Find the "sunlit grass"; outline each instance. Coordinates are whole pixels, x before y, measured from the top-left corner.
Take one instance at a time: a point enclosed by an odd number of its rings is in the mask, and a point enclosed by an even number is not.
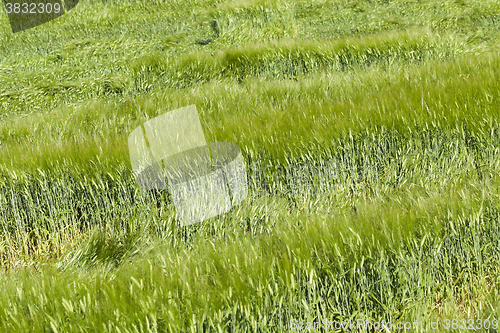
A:
[[[12,35],[5,15],[0,15],[0,285],[0,331],[113,332],[288,332],[291,320],[309,321],[362,319],[393,321],[423,321],[450,318],[498,319],[500,141],[498,115],[500,64],[498,25],[500,9],[498,1],[200,1],[82,1],[73,11],[45,25]],[[240,146],[247,164],[249,197],[226,213],[199,224],[179,228],[168,191],[141,191],[135,184],[129,164],[127,138],[130,131],[154,116],[195,103],[207,141],[233,142]]]

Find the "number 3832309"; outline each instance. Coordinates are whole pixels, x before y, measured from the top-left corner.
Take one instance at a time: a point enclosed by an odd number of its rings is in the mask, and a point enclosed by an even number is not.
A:
[[[62,9],[60,3],[53,3],[55,4],[49,3],[5,3],[7,13],[9,14],[13,13],[18,14],[33,14],[54,13],[60,13]]]

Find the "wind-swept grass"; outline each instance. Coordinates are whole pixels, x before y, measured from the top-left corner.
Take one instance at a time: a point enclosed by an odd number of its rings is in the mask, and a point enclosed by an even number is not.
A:
[[[256,77],[247,78],[240,85],[233,79],[218,81],[180,91],[173,89],[153,92],[148,96],[130,98],[121,102],[103,102],[94,100],[74,106],[64,106],[46,113],[6,118],[0,126],[0,143],[3,147],[0,154],[4,170],[34,170],[64,160],[86,167],[90,162],[113,166],[118,162],[128,164],[127,136],[137,126],[152,117],[185,105],[197,104],[207,140],[235,142],[254,156],[264,154],[285,164],[285,157],[299,156],[305,153],[318,154],[336,146],[354,132],[396,128],[403,137],[423,129],[448,130],[467,127],[467,131],[488,140],[494,136],[497,120],[498,79],[499,56],[495,51],[471,58],[464,57],[448,62],[435,61],[420,65],[407,66],[404,71],[398,66],[390,70],[373,68],[340,73],[325,72],[301,77],[297,80],[289,79],[267,81]]]
[[[292,210],[285,201],[269,197],[253,198],[221,220],[193,228],[189,242],[175,242],[175,233],[163,241],[149,246],[150,252],[112,269],[115,258],[128,252],[133,236],[128,232],[125,239],[105,233],[90,238],[87,244],[61,262],[63,273],[52,270],[22,275],[10,282],[7,274],[2,283],[7,296],[0,302],[15,299],[15,306],[6,306],[1,314],[3,329],[36,330],[52,327],[65,331],[87,326],[112,331],[118,328],[130,330],[143,326],[150,330],[182,331],[189,327],[196,331],[213,330],[275,331],[287,327],[293,318],[311,321],[324,318],[346,320],[355,315],[360,318],[427,321],[431,318],[444,318],[451,304],[459,317],[496,318],[497,300],[488,294],[497,288],[496,276],[498,239],[498,178],[481,183],[465,175],[458,181],[437,180],[436,184],[419,187],[409,184],[392,191],[381,189],[372,198],[350,197],[339,191],[310,198]],[[249,218],[253,226],[246,231],[240,223]],[[485,295],[481,308],[473,297]],[[26,313],[26,320],[14,320],[20,312]],[[79,270],[80,265],[86,266],[93,263],[93,269]],[[100,255],[107,255],[106,263],[101,262]],[[439,299],[447,299],[446,306]]]
[[[143,332],[265,332],[290,331],[292,321],[346,321],[358,319],[423,322],[416,330],[424,331],[429,320],[460,319],[498,320],[500,137],[497,102],[500,63],[498,25],[500,6],[497,1],[233,1],[118,1],[83,1],[68,14],[42,26],[16,34],[10,33],[6,15],[0,15],[0,285],[0,330],[12,332]],[[168,191],[141,191],[135,184],[129,164],[127,138],[130,131],[154,116],[191,104],[196,104],[207,141],[229,141],[240,145],[246,161],[250,196],[226,213],[198,224],[180,228]]]

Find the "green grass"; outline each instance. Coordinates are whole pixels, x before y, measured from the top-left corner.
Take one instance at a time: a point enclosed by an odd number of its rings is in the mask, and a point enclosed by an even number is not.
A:
[[[16,332],[289,332],[291,320],[310,321],[359,319],[426,322],[439,319],[498,319],[499,315],[500,126],[498,112],[500,66],[499,37],[500,4],[496,1],[187,1],[83,1],[68,14],[39,27],[12,35],[6,14],[0,15],[0,285],[0,331]],[[207,141],[228,141],[240,145],[247,165],[250,196],[228,212],[187,228],[177,226],[175,212],[167,191],[142,191],[135,185],[128,156],[127,135],[144,121],[191,103],[197,106]]]

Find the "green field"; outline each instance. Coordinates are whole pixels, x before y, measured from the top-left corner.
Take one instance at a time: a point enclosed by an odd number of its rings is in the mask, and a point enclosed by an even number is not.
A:
[[[426,332],[427,322],[440,320],[439,331],[465,332],[461,319],[481,332],[492,331],[500,315],[500,2],[491,0],[262,0],[258,1],[174,0],[83,0],[72,11],[51,22],[13,35],[2,2],[0,22],[0,332],[294,332],[292,323],[361,320],[410,323],[422,322],[422,326],[384,331]],[[240,147],[247,164],[249,195],[240,205],[217,217],[186,227],[178,226],[170,195],[164,191],[143,191],[134,183],[126,141],[130,132],[150,118],[193,103],[197,108],[207,141],[233,142]],[[342,331],[366,331],[363,326]],[[307,332],[334,331],[316,328]]]

